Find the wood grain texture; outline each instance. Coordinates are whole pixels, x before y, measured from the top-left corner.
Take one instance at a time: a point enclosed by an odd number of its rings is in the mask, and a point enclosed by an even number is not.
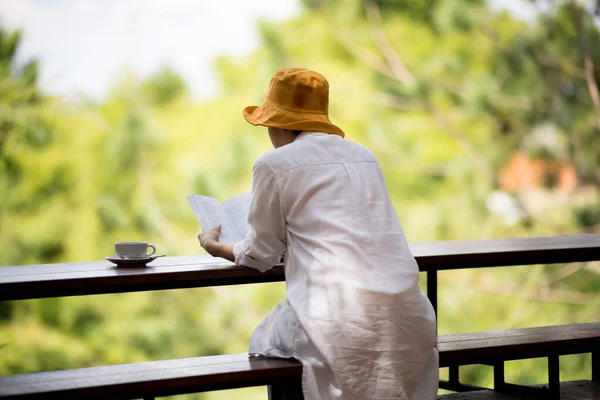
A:
[[[561,400],[600,400],[600,383],[584,380],[579,381],[562,382],[560,388],[560,396]],[[510,395],[496,392],[489,390],[450,394],[439,397],[438,400],[534,400],[529,396],[524,396]],[[543,385],[535,385],[535,387],[540,387]]]
[[[543,335],[550,335],[565,332],[578,332],[589,331],[589,330],[597,332],[600,327],[600,322],[592,322],[588,323],[562,325],[542,326],[527,328],[520,328],[508,330],[502,330],[464,333],[440,335],[438,338],[438,343],[443,343],[450,342],[457,343],[461,341],[468,341],[482,339],[504,338],[520,336]]]
[[[236,266],[229,261],[204,255],[159,258],[145,267],[118,268],[107,261],[97,261],[73,263],[0,267],[0,301],[50,297],[127,292],[272,282],[285,280],[283,266],[279,265],[264,273],[250,268]],[[421,271],[501,266],[556,263],[600,260],[600,234],[581,235],[538,238],[506,239],[477,241],[455,241],[412,244],[410,248],[418,263]]]
[[[440,367],[446,367],[453,364],[460,365],[483,363],[490,363],[496,360],[511,360],[541,357],[552,355],[560,355],[584,353],[600,348],[600,322],[592,323],[518,329],[502,331],[496,331],[448,335],[438,337],[438,349],[440,353]]]
[[[245,387],[285,383],[291,378],[300,379],[302,368],[301,364],[295,361],[282,359],[250,357],[246,354],[229,355],[170,360],[60,371],[0,377],[0,399],[46,399],[50,398],[71,399],[92,399],[107,398],[130,399],[151,396],[161,396]]]
[[[290,360],[250,357],[246,354],[226,355],[140,363],[0,377],[0,399],[73,398],[137,398],[147,396],[160,396],[232,388],[274,384],[288,384],[291,379],[301,379],[302,367],[298,361]],[[590,351],[600,347],[600,322],[582,324],[531,328],[439,336],[440,367],[451,364],[462,365],[479,362],[486,363],[495,359],[517,359],[554,354],[571,354]]]

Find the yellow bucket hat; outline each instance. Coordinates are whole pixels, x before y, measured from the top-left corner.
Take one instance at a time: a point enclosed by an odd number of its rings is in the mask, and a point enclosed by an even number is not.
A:
[[[325,77],[317,72],[301,68],[287,68],[276,72],[271,80],[265,101],[261,106],[247,106],[243,111],[244,118],[251,124],[293,130],[315,131],[338,135],[345,138],[345,133],[328,119],[329,91],[329,85]]]

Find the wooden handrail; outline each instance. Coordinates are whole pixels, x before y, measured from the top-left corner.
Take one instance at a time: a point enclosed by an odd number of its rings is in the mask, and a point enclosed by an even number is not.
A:
[[[0,301],[65,296],[128,292],[271,282],[285,280],[283,267],[279,265],[264,273],[248,268],[239,267],[225,260],[202,255],[159,258],[146,268],[117,268],[107,261],[21,266],[0,267]],[[418,263],[421,271],[434,272],[440,270],[502,266],[557,263],[600,260],[600,234],[579,235],[536,238],[500,239],[477,241],[453,241],[411,244],[410,248]]]

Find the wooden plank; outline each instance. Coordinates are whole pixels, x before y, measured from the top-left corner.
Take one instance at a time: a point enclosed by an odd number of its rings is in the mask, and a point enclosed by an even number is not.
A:
[[[501,266],[563,263],[561,262],[594,261],[600,259],[600,234],[577,235],[529,238],[515,238],[469,241],[448,241],[412,244],[410,248],[412,253],[418,261],[422,271],[433,269],[439,270]]]
[[[99,262],[68,264],[55,264],[55,268],[49,272],[46,264],[41,272],[37,274],[38,266],[0,267],[0,301],[66,296],[132,292],[141,291],[244,284],[284,281],[283,266],[279,265],[265,273],[249,268],[235,266],[231,262],[216,258],[199,258],[196,263],[188,263],[193,258],[188,256],[185,264],[178,264],[179,257],[167,257],[157,260],[146,267],[139,268],[133,267],[129,268],[117,267],[107,261]],[[23,274],[19,269],[26,270]]]
[[[58,398],[62,399],[95,398],[109,398],[129,399],[152,396],[161,396],[273,384],[289,382],[291,378],[300,379],[302,371],[301,363],[291,360],[256,358],[251,358],[246,354],[229,355],[148,362],[144,363],[97,367],[72,370],[0,377],[0,399],[38,399]],[[572,400],[600,400],[600,383],[587,381],[561,383],[561,399]],[[442,396],[444,400],[514,400],[530,398],[503,394],[487,390]]]
[[[246,354],[229,355],[160,361],[23,375],[0,377],[0,398],[46,398],[50,396],[64,398],[80,398],[107,397],[132,398],[150,396],[161,396],[202,391],[282,383],[287,384],[290,378],[300,378],[302,369],[301,364],[292,360],[251,358]],[[600,322],[573,325],[530,328],[486,333],[449,335],[439,339],[440,367],[452,364],[485,363],[498,359],[518,359],[556,354],[573,354],[579,352],[587,352],[600,347]]]
[[[106,269],[107,266],[115,266],[106,260],[101,261],[95,261],[64,263],[44,264],[25,266],[5,266],[4,273],[8,276],[15,276],[49,274],[56,273],[57,269],[63,272],[80,272]],[[175,256],[158,258],[148,266],[159,267],[180,266],[204,264],[215,265],[231,265],[232,263],[227,260],[213,257],[209,255],[194,255],[190,256]]]
[[[560,396],[561,400],[600,400],[600,383],[584,380],[576,381],[562,382],[560,386]],[[500,393],[490,390],[450,394],[439,397],[438,400],[532,400],[531,396],[525,395],[511,395]],[[541,387],[544,385],[536,385],[533,387]]]
[[[437,398],[439,400],[521,400],[522,397],[513,396],[506,394],[501,393],[490,390],[484,390],[482,391],[477,391],[461,393],[456,393],[442,396]]]
[[[471,334],[464,334],[441,336],[438,340],[438,349],[440,353],[440,367],[445,367],[455,364],[461,365],[481,363],[489,363],[495,360],[507,360],[542,357],[550,355],[558,355],[584,353],[600,347],[600,323],[578,324],[567,326],[529,328],[505,331],[502,335],[501,331],[484,332],[477,335]]]
[[[300,379],[302,372],[302,365],[297,361],[281,359],[250,357],[246,354],[229,355],[147,362],[143,363],[109,366],[0,377],[0,399],[36,399],[40,398],[81,399],[114,398],[129,399],[153,396],[160,396],[275,384],[289,382],[290,377]]]
[[[249,268],[239,267],[225,260],[204,255],[189,256],[160,258],[144,268],[117,268],[107,261],[21,266],[0,267],[0,300],[11,300],[92,294],[112,293],[256,283],[284,281],[283,265],[279,265],[264,273]],[[555,237],[487,240],[483,241],[455,241],[412,244],[410,248],[418,263],[421,271],[502,266],[600,260],[600,234],[590,234]]]
[[[507,330],[501,330],[450,334],[440,335],[438,338],[438,343],[468,341],[481,339],[500,338],[504,338],[518,336],[526,336],[540,334],[552,334],[566,332],[580,332],[588,330],[592,330],[597,332],[600,327],[600,322],[591,322],[587,323],[561,325],[541,326],[526,328],[519,328]]]

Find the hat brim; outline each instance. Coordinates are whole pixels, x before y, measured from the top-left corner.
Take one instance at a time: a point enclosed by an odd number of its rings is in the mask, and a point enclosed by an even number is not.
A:
[[[247,106],[243,111],[244,118],[251,124],[257,126],[262,126],[293,130],[313,131],[339,135],[345,138],[345,134],[340,128],[333,124],[325,114],[319,113],[310,113],[291,111],[279,108],[265,102],[262,106]]]

